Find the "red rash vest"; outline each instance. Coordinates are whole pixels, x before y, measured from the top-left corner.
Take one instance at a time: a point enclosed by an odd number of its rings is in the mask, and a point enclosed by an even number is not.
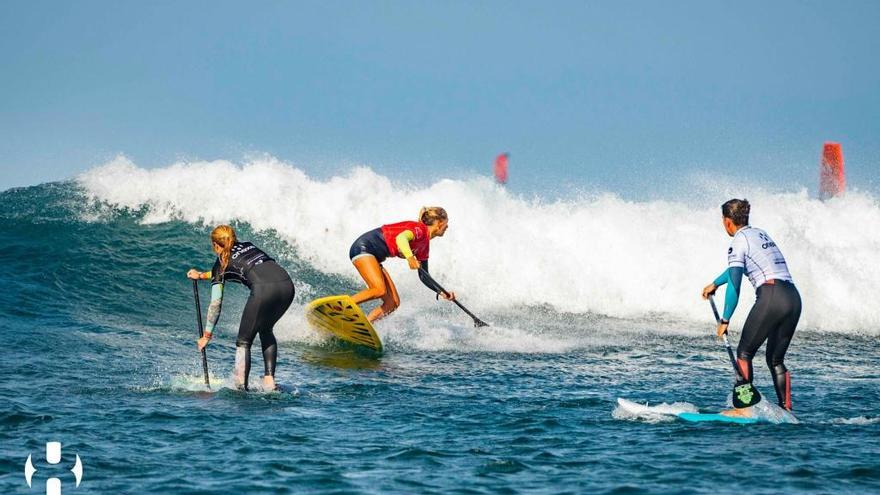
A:
[[[396,243],[396,237],[401,233],[407,230],[413,231],[415,238],[410,243],[411,250],[418,261],[427,261],[429,256],[429,249],[430,239],[427,226],[421,222],[413,221],[406,221],[397,223],[384,225],[380,228],[391,257],[402,257]]]

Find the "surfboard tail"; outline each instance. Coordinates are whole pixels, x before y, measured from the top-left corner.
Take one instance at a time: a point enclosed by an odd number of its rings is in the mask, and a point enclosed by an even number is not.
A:
[[[382,352],[383,346],[377,333],[358,305],[352,301],[349,295],[338,295],[325,297],[313,301],[306,307],[306,318],[312,327],[318,330],[329,334],[338,339],[371,349],[376,352]]]

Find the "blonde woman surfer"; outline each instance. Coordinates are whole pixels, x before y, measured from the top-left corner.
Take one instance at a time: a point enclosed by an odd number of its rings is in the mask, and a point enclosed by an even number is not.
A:
[[[418,221],[406,221],[385,225],[365,233],[355,240],[350,249],[349,255],[352,262],[367,285],[366,289],[352,296],[352,300],[358,304],[375,299],[382,299],[382,304],[371,311],[367,317],[371,322],[388,315],[399,307],[400,301],[394,282],[382,264],[388,257],[397,257],[406,259],[411,270],[419,270],[420,280],[430,289],[446,300],[455,300],[454,292],[444,292],[428,275],[428,264],[430,240],[436,237],[442,237],[448,228],[448,219],[446,211],[439,207],[425,207],[419,212]]]
[[[251,290],[241,318],[236,345],[234,379],[236,387],[247,390],[251,361],[250,350],[257,334],[259,334],[264,361],[265,373],[263,380],[264,389],[273,391],[276,387],[274,377],[277,358],[277,343],[272,328],[291,305],[294,295],[294,286],[288,273],[269,256],[250,242],[239,242],[232,227],[222,224],[211,232],[212,248],[217,258],[210,272],[202,272],[192,268],[186,275],[193,280],[210,279],[212,284],[212,297],[207,312],[204,336],[197,342],[200,351],[210,342],[221,311],[224,287],[227,282],[243,284]]]

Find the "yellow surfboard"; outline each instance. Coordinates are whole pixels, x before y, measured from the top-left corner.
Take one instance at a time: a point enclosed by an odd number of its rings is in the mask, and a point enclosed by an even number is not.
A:
[[[317,329],[328,332],[339,339],[355,344],[364,346],[377,352],[382,352],[382,344],[373,327],[357,304],[353,302],[349,295],[337,295],[325,297],[313,301],[306,307],[306,317],[310,324]]]

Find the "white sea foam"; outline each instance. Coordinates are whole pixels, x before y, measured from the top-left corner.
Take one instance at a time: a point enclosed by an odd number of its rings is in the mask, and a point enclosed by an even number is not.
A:
[[[617,401],[618,404],[612,412],[612,418],[620,420],[637,420],[652,423],[673,421],[677,419],[678,414],[686,412],[699,412],[695,405],[685,402],[663,403],[652,405],[630,401],[619,397]]]
[[[770,399],[766,397],[757,404],[751,407],[751,417],[757,418],[761,420],[777,424],[799,424],[799,420],[791,413],[780,407]],[[728,396],[728,407],[733,409],[732,396]]]
[[[90,197],[116,207],[148,208],[144,223],[158,223],[174,219],[211,224],[242,220],[258,230],[272,229],[304,259],[323,272],[357,279],[348,257],[348,247],[359,234],[383,224],[413,218],[422,205],[443,205],[451,215],[448,235],[432,242],[431,273],[475,308],[501,312],[510,307],[548,305],[558,311],[599,314],[617,318],[664,317],[693,322],[711,319],[706,303],[699,298],[700,289],[725,268],[728,239],[722,230],[718,205],[733,194],[750,198],[753,224],[769,231],[785,254],[805,303],[800,328],[876,334],[880,331],[880,309],[869,299],[880,290],[880,206],[874,197],[857,191],[825,203],[809,197],[805,191],[770,193],[746,187],[696,193],[693,197],[643,202],[627,201],[612,193],[549,201],[519,198],[487,179],[443,180],[421,187],[401,186],[365,167],[353,168],[348,175],[324,180],[312,179],[298,168],[267,156],[238,164],[225,161],[177,163],[163,168],[141,169],[123,156],[81,175],[77,180]],[[403,263],[385,263],[404,295],[419,283]],[[741,325],[754,292],[744,283],[743,305],[734,319],[734,327]]]
[[[850,418],[838,418],[831,421],[832,424],[851,425],[865,425],[880,424],[880,417],[875,417],[871,418],[863,416],[858,417]]]

